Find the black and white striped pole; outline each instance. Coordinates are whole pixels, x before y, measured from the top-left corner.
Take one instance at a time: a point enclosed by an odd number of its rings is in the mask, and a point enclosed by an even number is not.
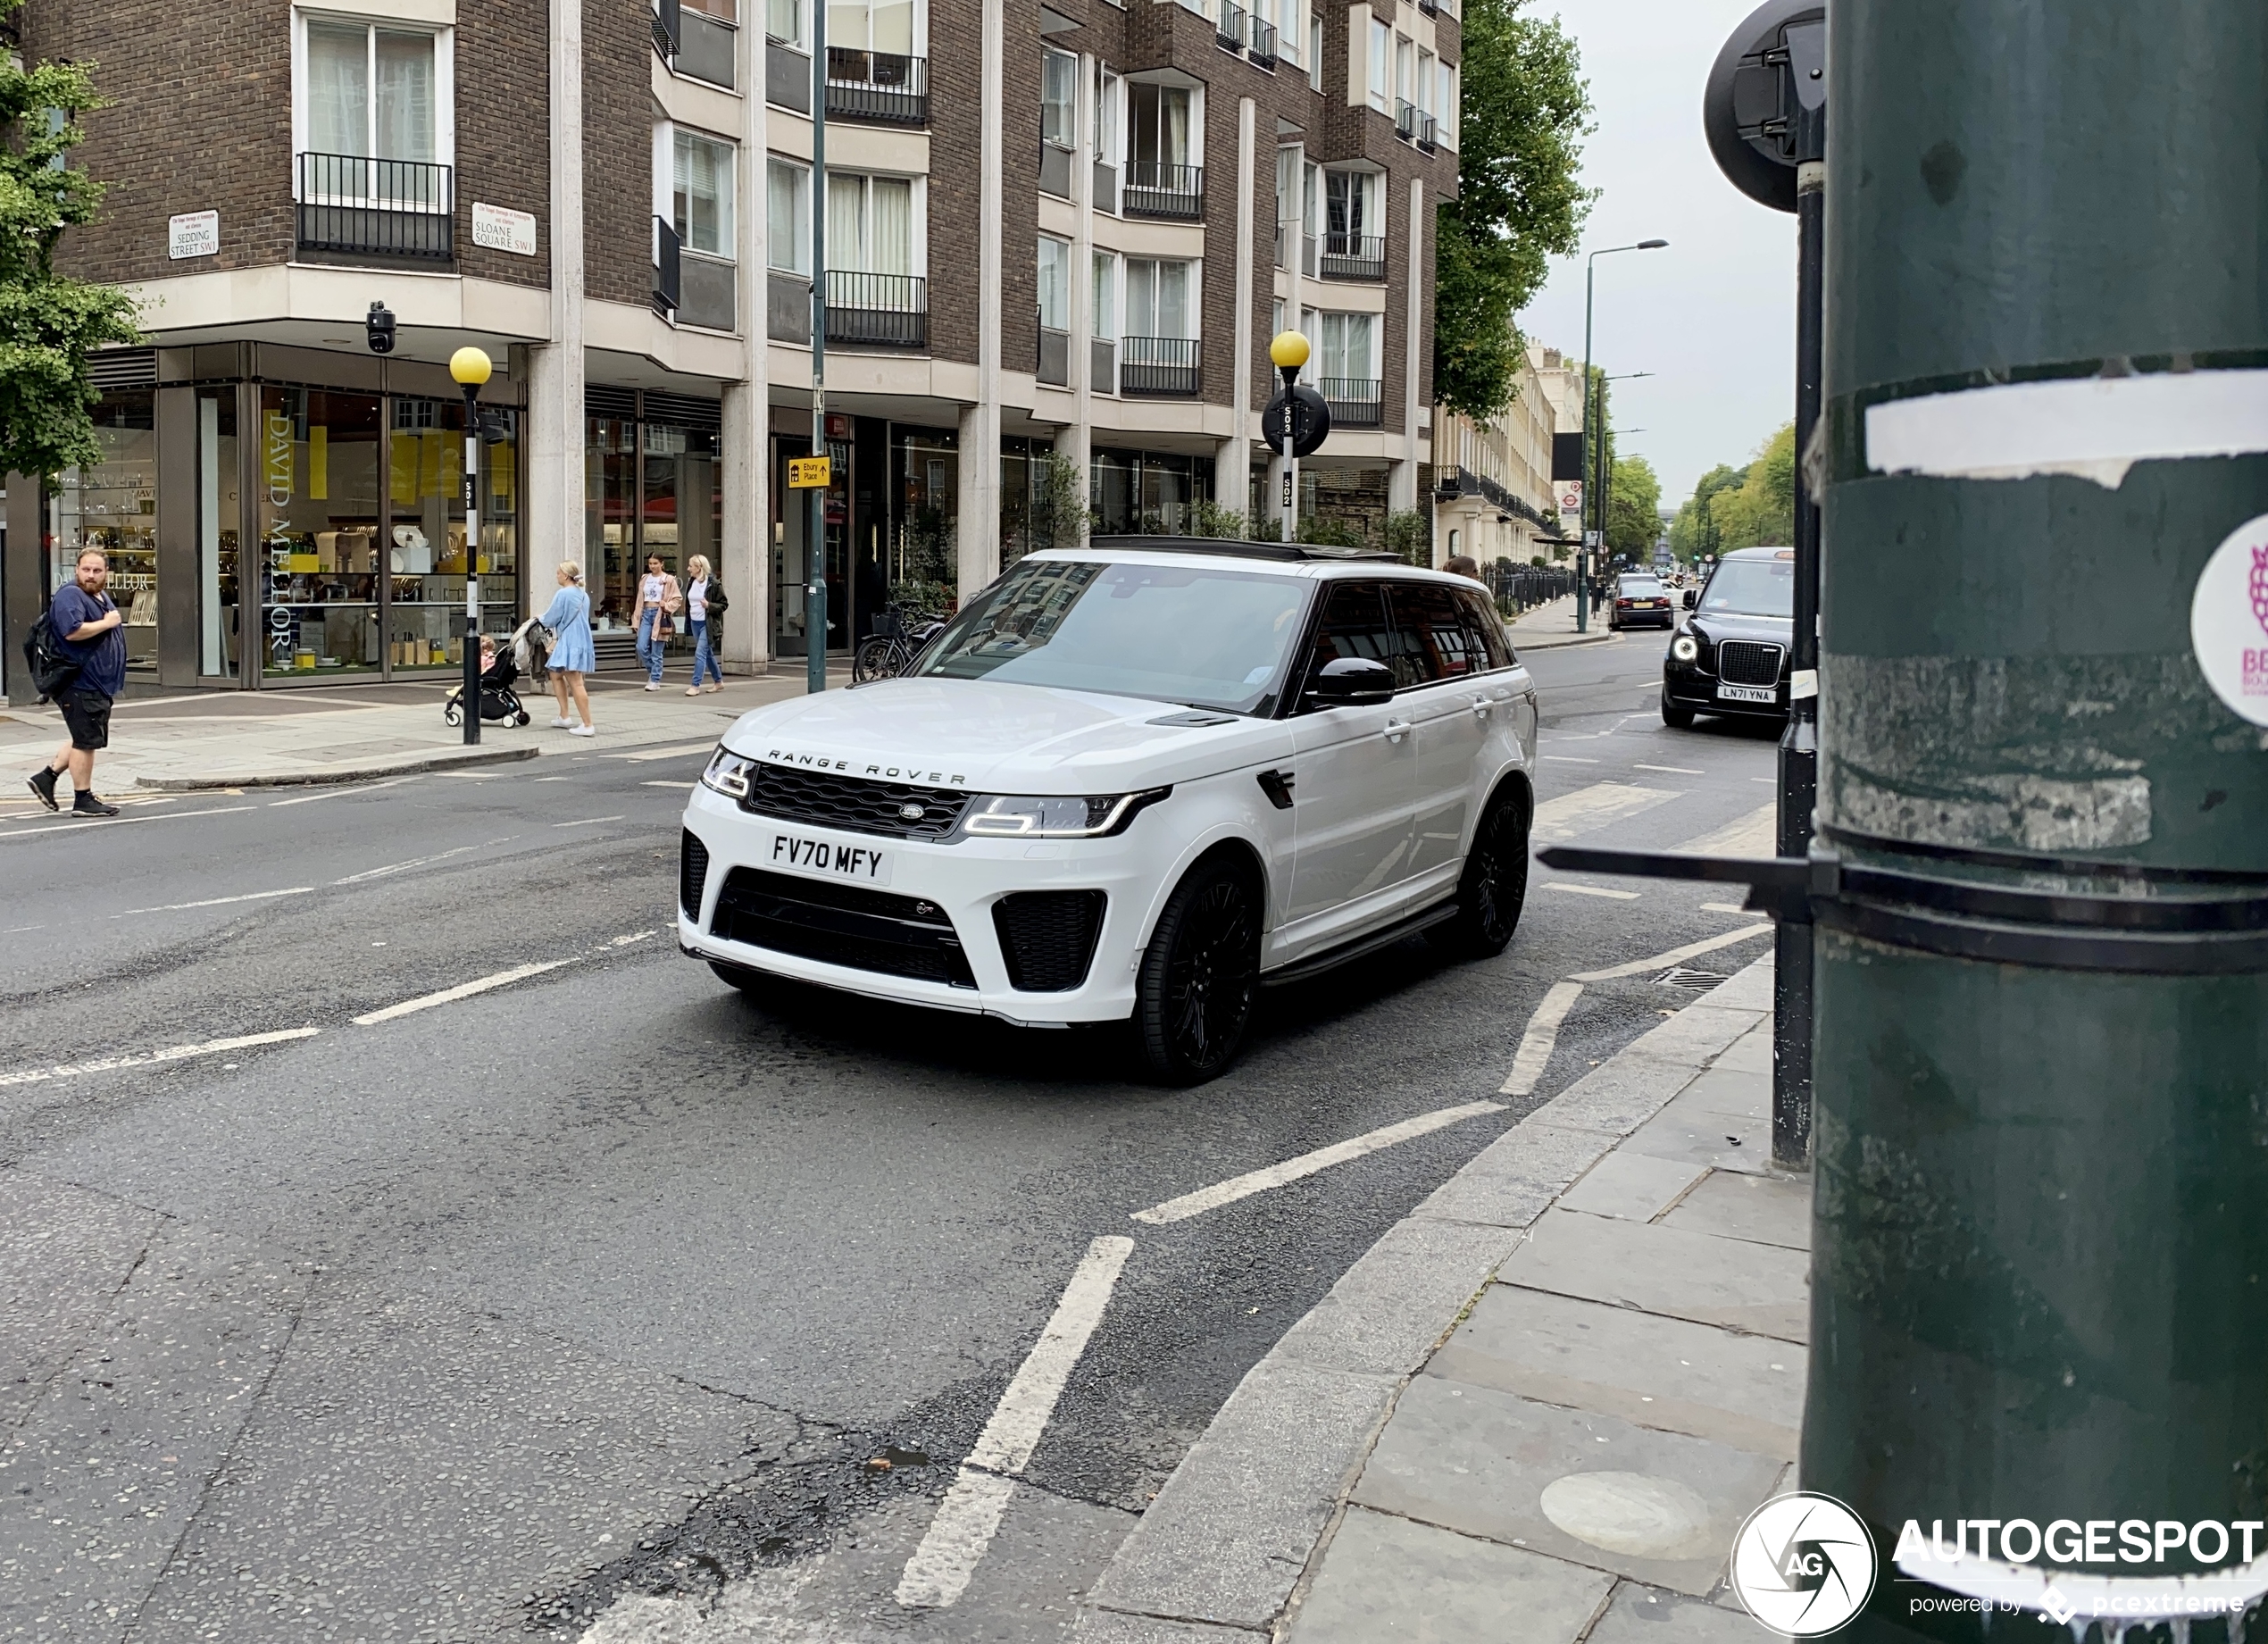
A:
[[[465,554],[466,598],[461,708],[463,721],[463,742],[469,746],[480,742],[479,680],[479,638],[480,618],[479,576],[481,538],[478,484],[479,438],[479,389],[492,375],[490,357],[479,347],[466,346],[454,351],[449,363],[451,377],[464,389],[464,441],[463,468],[463,502],[466,531]]]

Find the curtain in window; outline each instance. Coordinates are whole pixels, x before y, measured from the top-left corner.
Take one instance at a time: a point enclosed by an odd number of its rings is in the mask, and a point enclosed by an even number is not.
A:
[[[429,163],[434,160],[436,126],[434,42],[430,35],[376,31],[376,154],[382,158]]]
[[[913,0],[879,0],[871,8],[872,46],[877,51],[910,55],[915,50]]]
[[[1155,336],[1182,339],[1192,336],[1190,307],[1190,264],[1185,262],[1160,262],[1158,265],[1158,328]]]
[[[864,207],[867,179],[863,176],[830,171],[827,185],[827,258],[830,268],[861,271],[868,268]]]
[[[809,171],[805,168],[771,158],[767,171],[769,266],[784,271],[808,274],[811,270],[809,228]]]
[[[366,28],[310,21],[306,23],[309,60],[309,143],[314,153],[366,156],[370,151],[368,33]]]
[[[1098,252],[1093,255],[1093,311],[1091,318],[1091,335],[1098,339],[1110,340],[1116,337],[1114,290],[1116,258],[1109,254]]]
[[[911,275],[913,266],[913,184],[908,179],[879,177],[870,179],[870,261],[865,266],[872,271],[896,275]]]
[[[1125,330],[1128,336],[1156,336],[1156,262],[1149,259],[1129,258],[1127,262],[1127,294]]]
[[[734,253],[732,183],[733,152],[730,146],[681,131],[675,133],[673,171],[673,211],[676,229],[686,247],[712,255],[730,257]]]
[[[1324,313],[1322,316],[1322,375],[1327,378],[1367,381],[1374,380],[1372,366],[1372,316],[1366,313]]]
[[[1190,152],[1189,126],[1192,99],[1190,92],[1185,88],[1165,88],[1161,90],[1162,158],[1168,164],[1185,165],[1188,163]]]

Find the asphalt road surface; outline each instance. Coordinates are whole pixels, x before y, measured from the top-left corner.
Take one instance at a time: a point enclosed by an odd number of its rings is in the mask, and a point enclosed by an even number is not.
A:
[[[1038,1033],[788,989],[759,1008],[676,953],[671,929],[678,815],[701,754],[610,755],[602,745],[526,764],[364,787],[187,797],[133,805],[113,823],[0,812],[0,1638],[50,1640],[1058,1640],[1113,1548],[1242,1375],[1385,1230],[1521,1115],[1766,945],[1755,933],[1690,961],[1585,987],[1523,1094],[1502,1094],[1537,1006],[1555,981],[1755,925],[1729,888],[1536,873],[1518,939],[1497,961],[1446,965],[1418,940],[1266,1002],[1248,1049],[1229,1077],[1187,1092],[1141,1085],[1113,1031]],[[1539,833],[1640,847],[1769,849],[1772,733],[1714,724],[1668,732],[1655,712],[1663,635],[1536,654],[1544,705]],[[966,1589],[950,1607],[905,1607],[895,1595],[956,1473],[996,1413],[1038,1433],[989,1542],[959,1553]],[[1175,1221],[1132,1214],[1397,1122],[1477,1102],[1502,1105]],[[1035,1345],[1058,1304],[1095,1322],[1055,1399]]]

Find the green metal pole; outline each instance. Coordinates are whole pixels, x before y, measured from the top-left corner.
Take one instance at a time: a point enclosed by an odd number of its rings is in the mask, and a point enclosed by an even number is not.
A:
[[[1830,50],[1820,789],[1814,878],[1819,923],[1812,1352],[1800,1478],[1848,1502],[1873,1529],[1887,1566],[1849,1640],[2124,1639],[2126,1626],[1914,1609],[1932,1590],[1887,1565],[1903,1524],[1985,1521],[2268,1521],[2268,740],[2192,637],[2192,599],[2219,545],[2268,512],[2268,455],[2205,452],[2184,410],[2268,361],[2261,156],[2268,152],[2268,11],[2255,0],[2122,1],[1835,0]],[[2240,1553],[2153,1542],[2145,1560],[2013,1559],[2129,1580],[2239,1564]],[[2268,648],[2268,597],[2246,606],[2243,580],[2205,599]],[[2232,1630],[2214,1619],[2171,1636],[2217,1644]]]

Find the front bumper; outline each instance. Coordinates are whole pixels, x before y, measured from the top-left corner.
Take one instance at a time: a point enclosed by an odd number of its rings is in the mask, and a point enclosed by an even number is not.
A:
[[[1670,705],[1697,713],[1732,717],[1785,718],[1789,711],[1789,680],[1786,668],[1772,690],[1772,698],[1769,703],[1720,698],[1717,677],[1698,663],[1682,663],[1673,656],[1664,659],[1663,694]]]
[[[1152,908],[1176,853],[1163,817],[1145,812],[1120,836],[1093,839],[1035,841],[965,838],[948,844],[865,835],[748,814],[726,797],[697,786],[682,824],[708,854],[696,910],[688,914],[682,876],[677,924],[680,948],[695,957],[895,1002],[996,1016],[1020,1025],[1123,1021],[1134,1009],[1136,970]],[[938,978],[904,974],[734,939],[746,930],[745,894],[719,919],[735,869],[751,870],[739,887],[776,880],[783,866],[774,837],[888,855],[889,876],[883,901],[922,904],[921,924],[912,932]],[[1077,986],[1044,991],[1017,989],[995,917],[995,905],[1013,894],[1033,892],[1101,892],[1104,900],[1090,958]],[[807,872],[789,875],[792,889],[841,881]],[[821,941],[800,945],[838,954],[856,944]],[[855,929],[864,915],[854,908],[841,924]]]

